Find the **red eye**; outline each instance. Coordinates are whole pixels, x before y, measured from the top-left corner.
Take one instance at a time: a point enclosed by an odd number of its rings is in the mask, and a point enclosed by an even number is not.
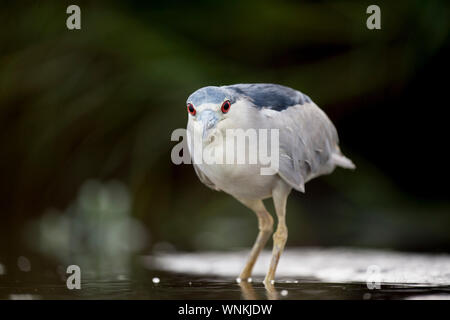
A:
[[[231,104],[229,100],[225,100],[227,101],[224,101],[221,107],[221,111],[224,113],[226,113],[230,110]]]
[[[193,116],[197,115],[196,114],[196,111],[194,107],[190,102],[188,105],[187,103],[187,109],[189,113]]]

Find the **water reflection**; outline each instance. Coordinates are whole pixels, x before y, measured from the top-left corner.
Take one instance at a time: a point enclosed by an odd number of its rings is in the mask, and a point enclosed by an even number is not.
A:
[[[258,298],[253,287],[251,283],[246,281],[243,281],[239,283],[239,285],[242,291],[242,295],[245,300],[257,300]]]
[[[264,298],[257,295],[251,281],[241,281],[238,282],[242,292],[242,298],[246,300],[256,300]],[[273,283],[268,284],[264,282],[265,294],[265,298],[268,300],[277,300],[288,295],[288,290],[284,289],[278,291]]]
[[[426,299],[431,298],[450,299],[450,287],[417,285],[383,284],[379,290],[370,290],[364,283],[330,283],[304,278],[298,279],[298,283],[284,281],[275,283],[269,290],[262,284],[262,277],[251,283],[245,282],[237,283],[233,280],[220,277],[205,277],[188,274],[171,273],[155,270],[137,269],[128,277],[83,278],[81,290],[68,290],[63,281],[55,281],[46,278],[29,281],[6,279],[0,283],[0,299],[177,299],[181,300],[204,299],[246,299],[250,300],[261,299],[277,299],[308,300],[331,299],[345,300],[412,299]],[[159,283],[152,282],[155,277],[160,279]],[[287,291],[287,295],[282,294]]]

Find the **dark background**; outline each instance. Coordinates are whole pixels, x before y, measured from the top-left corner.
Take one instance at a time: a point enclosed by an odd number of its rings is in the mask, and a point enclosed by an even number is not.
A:
[[[190,165],[172,165],[170,135],[174,129],[186,127],[185,101],[188,95],[202,86],[238,83],[267,82],[283,84],[305,92],[327,113],[338,129],[342,151],[358,165],[356,172],[338,169],[331,175],[316,179],[306,184],[306,194],[292,192],[288,204],[289,246],[353,246],[415,251],[450,252],[450,216],[448,155],[448,109],[449,1],[306,1],[250,1],[165,1],[157,4],[137,1],[8,1],[1,4],[0,53],[0,262],[14,275],[18,256],[25,256],[34,267],[75,261],[81,256],[148,253],[152,250],[225,250],[250,247],[257,233],[257,222],[253,214],[228,195],[212,191],[200,183]],[[74,2],[82,8],[82,30],[70,31],[66,28],[66,7]],[[371,3],[381,6],[382,30],[368,30],[366,9]]]

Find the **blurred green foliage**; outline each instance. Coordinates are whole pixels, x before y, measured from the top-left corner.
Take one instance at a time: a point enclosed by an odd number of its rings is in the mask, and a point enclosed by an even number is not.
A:
[[[434,57],[448,41],[449,25],[447,1],[378,1],[382,11],[382,31],[370,31],[365,27],[367,2],[341,1],[252,1],[167,1],[156,4],[136,1],[77,1],[82,11],[82,30],[69,32],[65,26],[67,1],[11,1],[2,3],[0,37],[0,146],[1,194],[0,255],[13,255],[22,243],[26,222],[41,216],[51,207],[64,211],[75,198],[81,185],[88,179],[109,180],[118,179],[128,186],[132,201],[132,212],[150,231],[152,241],[147,247],[162,241],[170,243],[179,249],[225,249],[250,246],[257,232],[256,217],[228,195],[209,190],[199,182],[190,166],[175,166],[170,162],[171,131],[186,125],[185,98],[201,86],[253,82],[272,82],[291,86],[306,93],[329,114],[339,130],[343,150],[359,166],[356,172],[337,170],[334,174],[308,183],[306,195],[292,193],[288,206],[289,245],[345,245],[446,250],[450,248],[449,201],[422,201],[401,190],[394,179],[377,167],[377,161],[360,154],[357,146],[345,143],[358,134],[340,126],[351,114],[363,108],[373,97],[403,89],[419,69]]]

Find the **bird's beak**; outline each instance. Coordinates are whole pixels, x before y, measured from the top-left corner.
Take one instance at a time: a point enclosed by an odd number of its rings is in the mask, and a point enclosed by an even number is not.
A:
[[[216,125],[219,120],[217,113],[212,110],[208,109],[201,111],[198,117],[198,120],[200,120],[202,125],[202,138],[205,139],[208,137],[209,133]]]

